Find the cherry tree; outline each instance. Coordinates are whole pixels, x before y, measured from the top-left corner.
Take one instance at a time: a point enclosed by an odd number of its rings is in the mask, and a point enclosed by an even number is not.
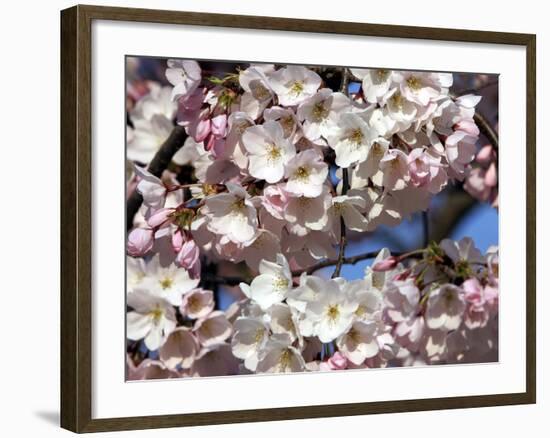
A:
[[[194,60],[168,60],[164,62],[166,84],[151,82],[129,86],[127,141],[127,355],[129,379],[332,370],[495,361],[498,357],[498,247],[491,247],[483,255],[469,237],[454,242],[442,231],[426,232],[423,247],[394,253],[386,248],[349,256],[348,241],[366,239],[376,230],[397,225],[415,215],[422,215],[427,229],[431,199],[451,187],[462,191],[468,203],[485,202],[498,206],[498,137],[493,127],[476,109],[482,98],[473,91],[453,93],[453,74],[447,73],[255,64],[240,65],[232,71],[210,70]],[[361,278],[349,280],[342,273],[342,267],[372,259]],[[220,290],[229,291],[234,301],[223,311],[220,305]]]

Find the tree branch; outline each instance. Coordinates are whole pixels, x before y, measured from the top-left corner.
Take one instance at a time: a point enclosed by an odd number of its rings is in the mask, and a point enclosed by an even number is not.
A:
[[[347,244],[347,240],[345,223],[342,215],[340,215],[340,234],[339,253],[334,272],[333,271],[332,278],[339,277],[345,257],[345,251]],[[348,69],[344,67],[342,74],[342,79],[340,89],[340,91],[346,95],[348,95],[349,73]],[[342,168],[342,195],[346,195],[349,188],[349,183],[348,168]]]
[[[163,175],[162,174],[167,168],[176,152],[182,147],[187,137],[184,127],[177,125],[174,128],[168,137],[161,146],[148,166],[148,171],[152,174],[159,178]],[[127,200],[126,207],[126,222],[127,230],[131,229],[133,225],[133,220],[143,201],[142,197],[135,189]]]
[[[476,112],[474,114],[474,120],[479,128],[481,133],[489,140],[494,149],[498,150],[499,144],[499,139],[498,135],[488,121],[480,113]]]
[[[295,277],[299,276],[305,272],[308,276],[321,269],[339,264],[344,265],[354,265],[361,261],[376,258],[380,251],[378,250],[352,256],[334,259],[328,259],[304,269],[294,270],[292,272],[292,276]],[[225,276],[207,275],[205,278],[210,282],[228,286],[236,286],[242,282],[248,283],[252,279],[238,276]],[[404,256],[408,258],[420,258],[424,255],[418,250],[413,251],[401,252],[391,252],[391,256],[399,257]]]

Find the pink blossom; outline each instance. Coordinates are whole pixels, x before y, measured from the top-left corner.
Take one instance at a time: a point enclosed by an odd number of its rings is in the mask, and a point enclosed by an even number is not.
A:
[[[473,119],[464,119],[455,124],[454,129],[457,130],[462,131],[473,137],[478,137],[479,135],[479,129]]]
[[[189,133],[193,138],[197,142],[202,142],[207,138],[211,131],[211,119],[204,117],[200,117],[196,122],[189,125]]]
[[[283,215],[285,211],[289,201],[289,196],[282,186],[283,185],[272,185],[265,188],[263,194],[262,201],[265,208],[271,215],[277,219],[284,219]]]
[[[398,262],[397,258],[393,256],[391,256],[387,258],[378,262],[372,266],[372,270],[376,272],[383,272],[388,271],[393,269],[397,266]]]
[[[424,148],[417,148],[412,150],[407,158],[407,162],[411,181],[414,186],[419,187],[425,187],[432,193],[438,193],[447,181],[447,175],[443,169],[444,165],[440,162],[440,158],[437,158],[429,153]]]
[[[462,287],[465,293],[464,296],[467,302],[478,306],[482,306],[485,303],[482,286],[477,278],[470,278],[463,283]]]
[[[486,170],[478,167],[471,170],[468,175],[464,184],[464,188],[470,195],[479,200],[484,201],[488,201],[491,196],[492,188],[485,183],[485,178]]]
[[[200,252],[199,248],[196,244],[193,239],[187,238],[183,243],[176,257],[175,263],[179,266],[188,270],[193,278],[197,278],[200,273],[201,266],[200,259]]]
[[[211,121],[211,126],[212,134],[216,137],[221,138],[226,136],[227,128],[227,114],[220,114],[220,115],[213,117]]]
[[[153,228],[159,227],[165,224],[169,220],[171,215],[175,212],[175,208],[161,208],[152,213],[147,220],[148,225]]]
[[[495,162],[491,163],[485,175],[484,181],[486,185],[490,187],[494,187],[497,185],[498,179],[496,167]]]
[[[487,144],[480,149],[476,156],[476,162],[482,165],[488,165],[494,160],[495,156],[494,150],[492,146],[493,145]]]
[[[134,228],[128,235],[127,251],[130,256],[137,257],[142,256],[151,250],[153,246],[154,240],[154,233],[152,229],[148,228]]]
[[[324,371],[343,370],[347,368],[348,362],[346,358],[343,354],[337,351],[326,361],[320,363],[319,370]]]

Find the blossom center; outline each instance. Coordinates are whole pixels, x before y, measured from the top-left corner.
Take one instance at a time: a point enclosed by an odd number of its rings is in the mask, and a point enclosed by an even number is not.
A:
[[[329,112],[327,108],[325,107],[324,102],[319,102],[314,105],[314,106],[312,110],[312,115],[314,120],[318,122],[326,118],[327,117]]]
[[[171,288],[173,284],[173,279],[168,277],[164,277],[166,278],[159,280],[159,283],[163,290],[165,290]]]
[[[294,121],[291,115],[281,118],[281,120],[280,121],[283,127],[284,132],[287,137],[291,134],[293,129],[294,129]]]
[[[382,157],[384,154],[384,150],[380,144],[376,142],[372,145],[372,154],[376,157]]]
[[[282,371],[283,371],[288,368],[291,362],[292,353],[291,353],[289,349],[284,349],[281,353],[279,360],[279,366]]]
[[[296,179],[303,181],[308,179],[310,175],[310,173],[309,169],[303,166],[300,166],[296,171],[294,175]]]
[[[467,278],[471,276],[471,269],[469,264],[467,260],[459,260],[455,265],[455,270],[456,268],[457,275],[463,278]]]
[[[156,308],[150,311],[150,316],[152,317],[154,325],[159,323],[161,318],[162,318],[163,312],[159,307],[156,307]]]
[[[277,279],[273,282],[273,286],[276,290],[280,291],[285,290],[288,288],[289,281],[285,278],[280,276],[276,278]]]
[[[395,92],[390,99],[392,103],[397,109],[402,110],[403,108],[404,103],[402,95],[398,92]]]
[[[267,144],[266,147],[268,160],[269,162],[273,162],[277,161],[281,158],[282,154],[281,152],[281,148],[280,148],[273,144]]]
[[[252,91],[254,97],[258,100],[263,100],[267,99],[270,95],[270,94],[266,87],[265,87],[261,84],[259,84],[253,88]]]
[[[414,76],[410,76],[406,81],[407,84],[410,89],[414,91],[418,91],[422,86],[421,82],[418,78]]]
[[[290,93],[296,95],[296,96],[300,95],[303,91],[304,90],[304,86],[303,82],[299,81],[295,81],[290,88]]]
[[[231,210],[235,213],[241,213],[243,209],[244,211],[245,205],[245,199],[243,198],[239,198],[233,202]]]
[[[192,313],[197,313],[201,308],[201,303],[199,298],[195,296],[191,296],[188,301],[188,305],[189,309]]]
[[[384,81],[388,78],[389,74],[389,71],[384,69],[379,69],[376,71],[376,75],[379,81]]]
[[[352,327],[349,331],[348,333],[348,337],[356,344],[359,344],[361,340],[361,337],[359,332]]]
[[[349,141],[357,145],[361,144],[363,141],[364,136],[362,132],[359,128],[357,128],[352,131],[349,137]]]
[[[332,304],[334,305],[329,305],[327,309],[327,316],[329,320],[329,322],[334,323],[336,322],[340,315],[340,310],[338,305],[336,304]]]
[[[264,338],[265,330],[264,328],[259,328],[255,333],[255,335],[254,340],[256,344],[260,343],[263,339]]]

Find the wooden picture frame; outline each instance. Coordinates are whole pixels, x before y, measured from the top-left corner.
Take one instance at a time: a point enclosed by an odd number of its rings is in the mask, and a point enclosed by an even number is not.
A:
[[[61,426],[75,432],[88,432],[187,426],[342,416],[536,403],[536,303],[535,280],[536,243],[535,232],[536,209],[535,200],[536,78],[536,35],[387,25],[217,14],[89,6],[79,6],[61,11]],[[290,31],[469,42],[524,46],[526,50],[527,104],[527,185],[526,310],[526,391],[522,393],[344,404],[188,414],[99,419],[92,419],[92,288],[92,230],[91,208],[92,202],[91,110],[92,102],[91,79],[92,49],[91,25],[94,20],[106,20]]]

